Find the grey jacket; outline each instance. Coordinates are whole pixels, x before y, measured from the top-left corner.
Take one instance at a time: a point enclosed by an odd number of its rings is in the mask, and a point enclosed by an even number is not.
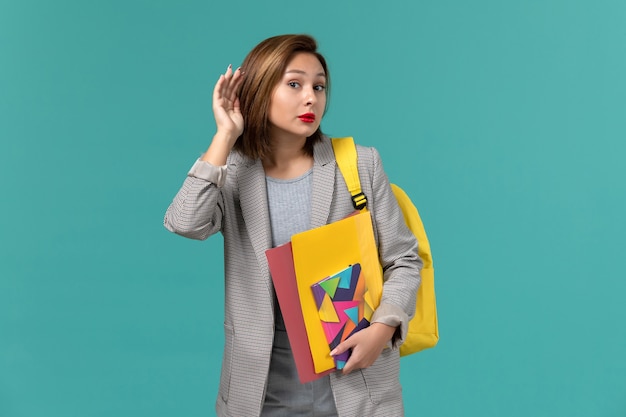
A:
[[[218,232],[223,233],[225,248],[225,342],[219,392],[216,407],[219,416],[258,416],[262,408],[273,340],[274,324],[273,288],[265,253],[271,246],[271,233],[264,171],[260,160],[251,160],[233,151],[229,157],[225,168],[212,167],[208,172],[188,176],[165,214],[164,225],[168,230],[189,238],[202,240]],[[381,303],[371,321],[395,316],[400,324],[400,344],[404,338],[409,318],[413,315],[422,262],[417,254],[417,241],[406,227],[376,149],[357,146],[358,163],[362,189],[367,197],[385,280]],[[403,416],[401,388],[399,382],[399,350],[386,348],[372,366],[344,375],[339,372],[331,373],[331,384],[339,416]],[[343,218],[354,210],[347,187],[337,167],[330,139],[324,138],[314,149],[311,219],[311,227],[317,227]]]

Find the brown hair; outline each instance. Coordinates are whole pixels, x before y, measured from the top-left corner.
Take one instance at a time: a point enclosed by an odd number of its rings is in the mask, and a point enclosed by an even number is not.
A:
[[[245,75],[239,94],[241,110],[244,117],[244,129],[242,134],[235,143],[234,148],[251,159],[263,158],[271,153],[268,113],[273,91],[282,77],[288,63],[296,53],[303,52],[314,54],[320,62],[326,75],[326,94],[328,98],[330,90],[330,77],[325,59],[317,50],[317,42],[309,35],[281,35],[266,39],[253,48],[244,61],[241,68]],[[321,139],[322,133],[319,127],[306,141],[304,151],[309,155],[313,156],[313,145]]]

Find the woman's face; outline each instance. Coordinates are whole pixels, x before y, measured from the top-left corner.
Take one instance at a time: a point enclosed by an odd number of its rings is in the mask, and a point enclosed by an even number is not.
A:
[[[270,136],[272,140],[283,138],[296,138],[303,139],[312,135],[319,127],[326,104],[326,78],[324,70],[316,56],[310,53],[301,52],[295,55],[288,64],[282,78],[274,89],[269,108]]]

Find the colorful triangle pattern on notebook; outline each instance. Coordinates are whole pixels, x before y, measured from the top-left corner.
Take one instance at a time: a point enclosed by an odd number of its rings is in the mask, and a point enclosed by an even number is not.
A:
[[[327,277],[312,285],[312,291],[315,299],[323,329],[331,350],[356,332],[368,326],[374,310],[371,297],[368,293],[360,264],[356,263],[347,267],[336,274]],[[342,370],[350,355],[350,350],[334,357],[336,368]]]

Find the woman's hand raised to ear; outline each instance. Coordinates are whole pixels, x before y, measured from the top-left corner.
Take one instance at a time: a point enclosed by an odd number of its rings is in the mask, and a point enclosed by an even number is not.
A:
[[[216,121],[218,133],[222,133],[235,138],[240,136],[243,131],[244,123],[239,104],[238,91],[243,79],[243,75],[240,68],[233,71],[230,65],[225,74],[221,75],[215,86],[213,94],[213,110]]]
[[[235,143],[238,137],[242,134],[244,126],[244,120],[240,109],[240,105],[238,95],[239,89],[243,80],[243,74],[240,68],[233,71],[231,65],[229,65],[225,74],[222,74],[216,84],[213,93],[213,108],[214,116],[216,121],[217,131],[209,148],[202,158],[204,160],[214,165],[225,165],[227,157]]]

